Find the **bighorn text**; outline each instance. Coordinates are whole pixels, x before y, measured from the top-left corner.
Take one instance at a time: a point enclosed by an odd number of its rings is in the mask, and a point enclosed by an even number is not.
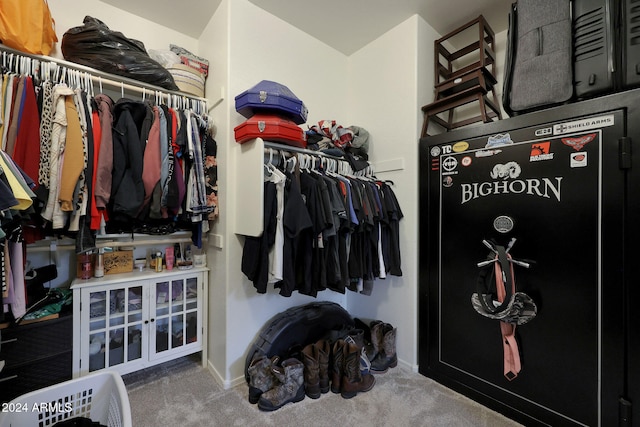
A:
[[[556,177],[554,178],[537,178],[495,181],[476,183],[461,184],[461,204],[486,196],[504,194],[522,194],[546,198],[555,198],[559,203],[561,199],[561,187],[562,177]]]

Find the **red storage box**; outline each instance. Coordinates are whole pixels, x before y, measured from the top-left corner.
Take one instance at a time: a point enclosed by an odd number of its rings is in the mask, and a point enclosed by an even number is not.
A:
[[[268,141],[278,142],[302,148],[307,148],[306,135],[302,128],[301,128],[291,121],[276,115],[262,114],[256,114],[241,124],[234,128],[236,142],[243,143],[256,138],[261,138]]]

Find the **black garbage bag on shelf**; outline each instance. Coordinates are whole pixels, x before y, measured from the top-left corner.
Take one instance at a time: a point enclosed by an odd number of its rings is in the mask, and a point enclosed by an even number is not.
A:
[[[171,74],[156,61],[149,56],[143,42],[125,37],[121,32],[113,31],[101,21],[90,16],[86,16],[83,21],[83,25],[71,28],[63,35],[61,47],[62,53],[66,60],[94,68],[98,70],[148,83],[170,90],[179,90]]]

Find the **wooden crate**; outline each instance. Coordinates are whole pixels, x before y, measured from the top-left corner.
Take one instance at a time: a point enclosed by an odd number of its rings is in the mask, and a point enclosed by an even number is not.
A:
[[[114,274],[119,273],[132,272],[134,263],[133,254],[133,250],[119,250],[121,251],[105,252],[103,256],[104,272],[106,274]]]

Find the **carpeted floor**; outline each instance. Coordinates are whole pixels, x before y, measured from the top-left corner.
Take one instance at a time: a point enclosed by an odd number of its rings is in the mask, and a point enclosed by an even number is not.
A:
[[[376,385],[371,391],[359,394],[351,399],[344,399],[338,394],[328,393],[315,400],[307,397],[302,401],[288,404],[272,413],[263,412],[247,401],[248,387],[245,383],[229,390],[222,389],[206,369],[201,368],[199,358],[187,357],[173,362],[123,376],[130,399],[134,427],[151,427],[234,426],[251,427],[276,426],[280,427],[293,426],[362,426],[370,427],[395,426],[461,427],[465,426],[506,427],[520,425],[423,376],[401,368],[392,369],[381,375],[376,375]]]

